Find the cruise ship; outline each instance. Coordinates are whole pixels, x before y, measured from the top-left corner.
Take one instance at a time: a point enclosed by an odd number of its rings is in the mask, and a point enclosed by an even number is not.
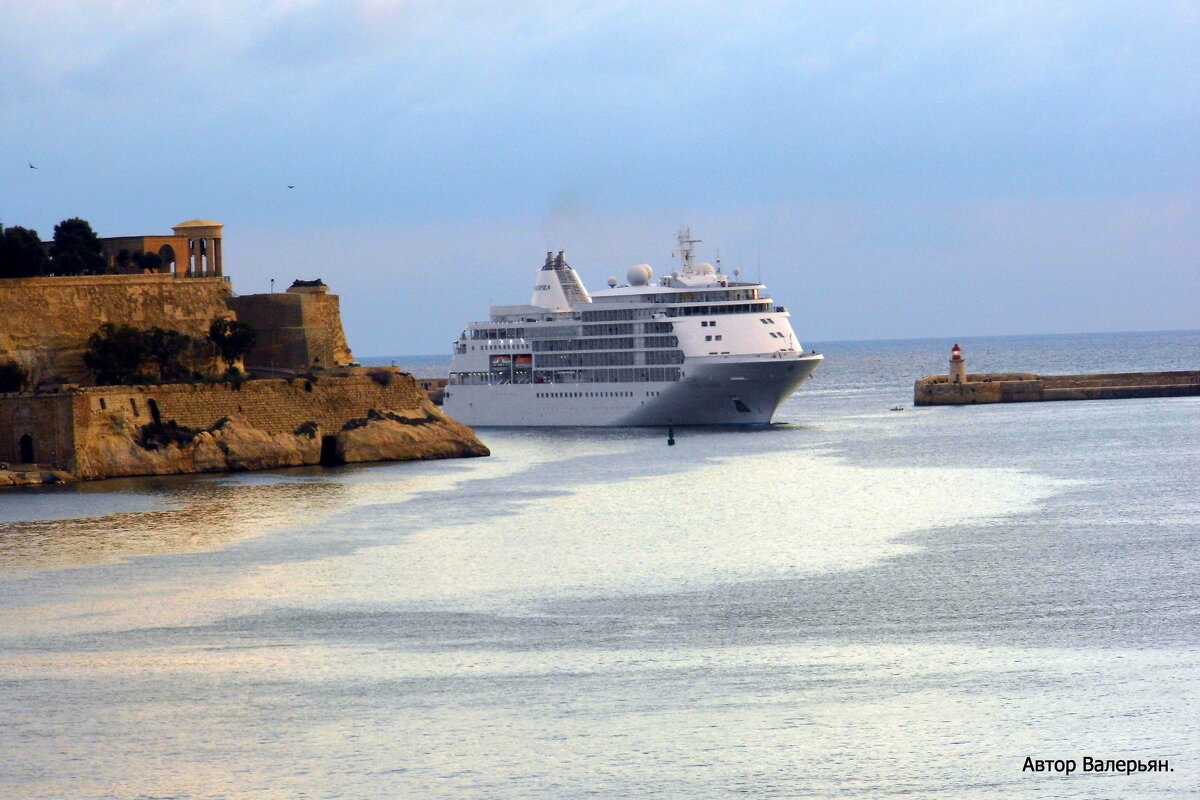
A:
[[[694,240],[686,227],[679,232],[679,268],[654,282],[652,268],[642,263],[629,269],[625,286],[610,277],[607,289],[590,295],[562,252],[546,254],[529,305],[492,306],[490,321],[470,324],[456,342],[443,407],[450,416],[470,426],[653,426],[769,424],[777,408],[816,368],[824,356],[805,352],[792,331],[789,311],[771,300],[764,285],[723,274],[719,264],[694,263]]]

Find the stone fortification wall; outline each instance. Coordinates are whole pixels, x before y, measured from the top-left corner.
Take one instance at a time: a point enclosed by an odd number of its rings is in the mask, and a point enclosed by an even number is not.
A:
[[[323,293],[319,294],[301,295],[306,298],[302,305],[304,313],[305,326],[309,329],[311,338],[310,353],[321,358],[321,365],[327,368],[331,366],[346,366],[352,364],[354,360],[345,336],[340,313],[340,302],[337,295]]]
[[[36,464],[62,465],[74,462],[74,449],[72,395],[65,393],[47,393],[38,395],[26,394],[0,395],[0,463],[11,465]]]
[[[306,465],[489,455],[472,430],[445,416],[406,373],[373,369],[374,378],[365,373],[317,379],[247,381],[238,388],[222,384],[76,388],[54,393],[0,395],[0,431],[0,463],[0,486],[61,480],[265,469]]]
[[[391,369],[343,369],[353,361],[341,323],[338,298],[312,286],[285,293],[233,298],[229,284],[219,277],[183,279],[163,274],[0,279],[0,360],[18,360],[30,374],[30,384],[61,383],[57,391],[0,395],[0,461],[15,469],[0,468],[0,485],[122,476],[261,469],[314,464],[488,455],[488,450],[468,428],[445,416],[410,376]],[[102,323],[174,329],[203,342],[214,319],[232,317],[239,311],[260,334],[260,354],[246,363],[297,370],[343,368],[316,378],[247,381],[239,385],[209,384],[85,387],[92,379],[82,360],[88,338]],[[208,370],[214,362],[209,346],[202,345],[190,367]]]
[[[229,385],[189,384],[146,387],[93,387],[70,393],[73,462],[56,465],[82,479],[120,476],[262,469],[331,463],[439,458],[488,455],[488,451],[470,429],[445,416],[407,374],[375,371],[378,379],[366,374],[306,379],[247,381],[238,388]]]
[[[0,280],[0,360],[15,360],[27,368],[33,383],[58,376],[72,383],[90,383],[91,377],[82,360],[88,337],[104,322],[147,328],[155,326],[179,331],[199,339],[205,339],[213,318],[229,316],[230,285],[220,278],[177,279],[167,274],[24,278]]]
[[[79,424],[87,425],[90,416],[107,414],[137,425],[153,423],[155,409],[161,422],[175,421],[178,425],[191,428],[208,428],[223,417],[239,416],[252,426],[268,434],[292,433],[301,424],[310,421],[326,432],[338,432],[350,419],[365,418],[370,411],[418,409],[427,398],[410,377],[393,372],[390,383],[386,386],[366,374],[319,378],[315,380],[251,380],[236,388],[229,384],[180,384],[132,387],[125,386],[93,387],[79,390],[85,407],[77,410]]]
[[[927,377],[916,381],[914,388],[914,405],[958,405],[1067,400],[1114,399],[1200,395],[1200,371],[1163,372],[1041,376],[1029,374],[990,374],[968,375],[965,383],[952,383],[946,375]]]
[[[306,370],[314,367],[329,368],[350,365],[354,360],[346,340],[341,320],[338,296],[322,292],[305,293],[284,292],[280,293],[245,295],[231,298],[229,304],[239,319],[258,331],[258,340],[253,350],[244,358],[247,368]]]

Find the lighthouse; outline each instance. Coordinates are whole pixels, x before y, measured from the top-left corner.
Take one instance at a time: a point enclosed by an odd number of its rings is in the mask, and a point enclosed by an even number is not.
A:
[[[951,351],[949,362],[949,381],[952,383],[963,383],[967,382],[967,377],[965,369],[965,362],[963,358],[960,346],[956,342]]]

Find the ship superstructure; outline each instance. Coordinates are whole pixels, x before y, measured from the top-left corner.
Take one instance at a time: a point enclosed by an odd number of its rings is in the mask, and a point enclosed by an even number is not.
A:
[[[643,263],[629,269],[625,286],[610,277],[609,288],[590,295],[562,252],[546,254],[529,305],[491,307],[490,321],[470,324],[456,342],[443,406],[449,415],[471,426],[646,426],[769,423],[779,405],[812,373],[823,357],[815,352],[806,354],[791,329],[789,312],[771,300],[764,285],[722,274],[719,264],[694,263],[694,240],[686,227],[678,233],[680,268],[652,284],[653,270]]]

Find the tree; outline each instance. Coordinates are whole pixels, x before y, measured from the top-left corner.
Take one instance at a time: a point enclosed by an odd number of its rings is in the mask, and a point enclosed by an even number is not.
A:
[[[133,254],[126,248],[121,248],[116,254],[114,258],[114,263],[118,272],[124,272],[128,267]]]
[[[102,274],[105,270],[105,262],[100,241],[88,222],[79,218],[72,218],[63,221],[56,225],[50,254],[54,273],[62,275]]]
[[[46,273],[47,259],[44,247],[36,231],[17,226],[4,228],[0,236],[0,278],[12,278],[36,276]]]
[[[162,272],[164,263],[162,258],[157,253],[149,252],[132,252],[127,249],[123,248],[118,251],[113,259],[115,268],[118,273],[125,274],[130,272],[139,273],[155,273]]]
[[[0,362],[0,393],[16,392],[23,391],[27,378],[27,372],[21,364],[13,361]]]
[[[149,252],[140,252],[132,255],[132,260],[139,271],[144,272],[157,273],[163,271],[163,260],[157,253]]]
[[[193,347],[194,341],[191,337],[178,331],[153,327],[145,334],[149,356],[156,363],[159,380],[165,382],[177,380],[186,374],[187,370],[181,362],[182,355]]]
[[[103,385],[119,385],[147,382],[141,368],[151,355],[149,337],[147,333],[127,325],[118,326],[111,323],[105,323],[88,338],[88,350],[84,355],[84,362],[95,374],[96,383]]]
[[[253,348],[257,338],[255,330],[245,323],[224,319],[218,319],[213,321],[210,327],[209,338],[215,345],[221,358],[229,368]]]

